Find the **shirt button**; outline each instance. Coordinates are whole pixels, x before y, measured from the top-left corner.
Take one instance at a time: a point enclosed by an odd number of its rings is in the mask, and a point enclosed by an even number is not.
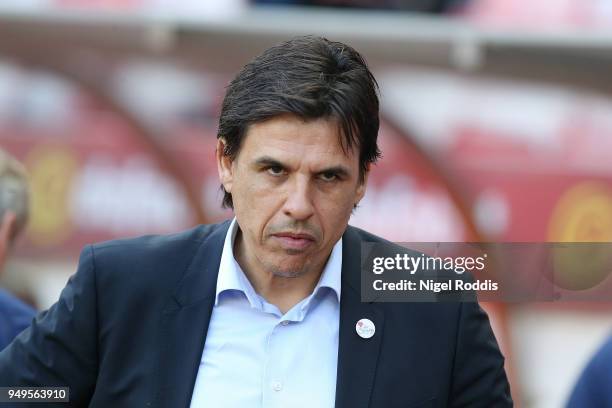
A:
[[[286,326],[289,325],[290,321],[286,320],[284,321],[282,321],[281,324],[282,326]]]
[[[278,381],[273,381],[272,384],[272,389],[277,392],[282,390],[282,383]]]

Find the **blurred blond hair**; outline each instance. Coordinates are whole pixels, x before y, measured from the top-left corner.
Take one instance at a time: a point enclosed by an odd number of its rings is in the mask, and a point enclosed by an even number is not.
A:
[[[30,196],[27,173],[24,166],[16,159],[5,151],[0,148],[0,222],[3,218],[5,213],[9,211],[16,215],[15,226],[11,232],[10,238],[12,240],[24,229],[29,217],[29,194]]]

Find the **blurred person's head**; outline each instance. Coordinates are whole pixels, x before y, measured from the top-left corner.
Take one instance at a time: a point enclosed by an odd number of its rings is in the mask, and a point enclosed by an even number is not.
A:
[[[369,167],[380,155],[377,143],[379,124],[379,106],[376,81],[359,53],[347,45],[322,38],[309,36],[296,38],[268,49],[245,66],[229,85],[223,102],[218,133],[217,158],[224,195],[223,205],[233,208],[242,234],[236,245],[238,257],[242,256],[246,264],[268,270],[279,276],[293,277],[321,267],[345,229],[353,209],[364,195]]]
[[[0,149],[0,272],[2,268],[8,252],[15,239],[25,227],[29,214],[29,191],[26,173],[24,167],[13,157],[6,152]]]

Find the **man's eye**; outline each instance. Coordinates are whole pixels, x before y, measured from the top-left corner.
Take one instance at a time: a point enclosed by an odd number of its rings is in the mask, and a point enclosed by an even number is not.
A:
[[[338,179],[338,177],[336,173],[330,172],[323,172],[325,173],[321,173],[320,176],[321,180],[328,182],[334,181]]]
[[[267,171],[268,173],[274,176],[279,176],[283,174],[284,173],[284,169],[280,166],[272,166],[267,169]]]

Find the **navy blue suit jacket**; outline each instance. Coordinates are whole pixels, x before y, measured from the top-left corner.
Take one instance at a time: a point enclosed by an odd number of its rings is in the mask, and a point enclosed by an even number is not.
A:
[[[4,349],[17,335],[30,325],[35,314],[35,310],[14,296],[0,288],[0,350]]]
[[[607,408],[612,407],[612,390],[609,385],[612,384],[612,337],[609,337],[602,347],[596,353],[588,363],[579,378],[567,403],[566,408]]]
[[[70,386],[70,406],[113,407],[189,407],[215,297],[216,282],[222,249],[229,222],[223,224],[200,226],[180,234],[113,241],[86,247],[81,254],[78,270],[68,283],[57,303],[45,312],[0,355],[0,386]],[[476,303],[360,303],[360,242],[365,241],[383,242],[380,238],[349,226],[343,237],[342,281],[336,403],[337,408],[512,407],[503,359],[485,314]],[[355,330],[356,321],[366,317],[376,323],[376,333],[370,340],[359,337]],[[295,401],[301,407],[308,401]]]

